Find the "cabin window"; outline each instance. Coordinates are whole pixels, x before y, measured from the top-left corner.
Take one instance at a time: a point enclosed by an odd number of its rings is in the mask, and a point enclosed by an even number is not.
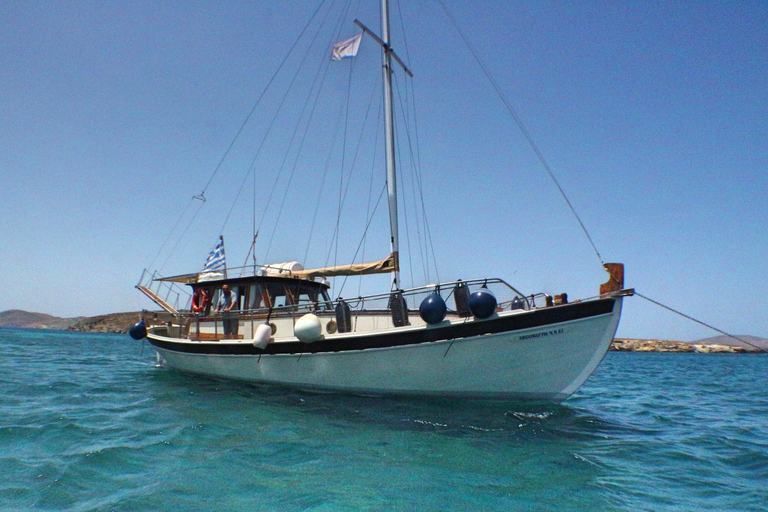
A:
[[[317,301],[317,292],[309,290],[303,290],[297,294],[297,304],[302,305],[311,304]]]
[[[286,291],[285,286],[281,283],[268,283],[266,285],[268,292],[270,301],[272,307],[281,307],[286,306],[291,304],[290,298]]]
[[[307,307],[311,306],[315,307],[319,310],[328,310],[333,309],[326,291],[314,286],[300,285],[293,289],[296,304]]]
[[[248,287],[247,304],[247,309],[253,310],[268,307],[264,300],[263,289],[260,284],[253,284]]]
[[[327,290],[321,290],[322,300],[321,298],[322,302],[323,303],[319,304],[319,308],[330,310],[334,309],[333,306],[332,302],[329,295],[328,294]]]
[[[277,308],[291,306],[300,306],[304,308],[314,305],[323,310],[332,309],[331,301],[326,291],[313,286],[307,286],[293,282],[286,283],[280,282],[261,283],[249,286],[248,304],[250,309],[269,307]]]

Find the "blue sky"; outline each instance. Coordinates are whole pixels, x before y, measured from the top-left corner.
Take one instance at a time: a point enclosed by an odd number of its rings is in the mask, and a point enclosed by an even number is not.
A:
[[[165,275],[198,270],[220,233],[224,234],[230,264],[243,264],[252,237],[253,207],[238,206],[225,222],[263,129],[280,97],[271,89],[229,157],[206,192],[207,201],[190,232],[163,245],[191,196],[202,190],[260,94],[320,2],[11,2],[0,4],[0,204],[0,253],[5,269],[0,280],[0,310],[21,309],[63,316],[92,315],[154,307],[134,288],[145,266],[161,267]],[[604,260],[625,262],[628,287],[728,332],[768,337],[768,309],[762,296],[768,270],[768,30],[768,5],[764,2],[476,2],[444,1],[533,137],[584,222]],[[414,72],[415,110],[424,198],[441,279],[499,276],[527,292],[568,293],[571,298],[593,296],[604,276],[598,259],[571,213],[436,0],[393,6],[393,45]],[[306,267],[322,266],[329,251],[338,200],[323,208],[333,220],[311,222],[317,195],[335,198],[339,193],[319,186],[326,156],[320,149],[309,149],[289,186],[283,177],[269,212],[260,217],[259,262],[302,260]],[[635,297],[626,301],[619,336],[693,340],[717,334]],[[324,87],[343,99],[351,70],[363,85],[352,96],[363,105],[373,97],[381,59],[372,40],[364,40],[359,57],[329,66]],[[317,53],[307,52],[310,75],[324,63],[331,42],[355,34],[354,15],[379,32],[377,5],[353,5],[337,29],[341,2],[321,6],[328,30],[318,34]],[[257,201],[265,202],[282,154],[264,152],[257,166]],[[336,116],[333,104],[315,110],[313,125],[327,124],[312,141],[328,147]],[[351,190],[348,206],[368,207],[369,186]],[[279,119],[269,139],[289,139],[292,126]],[[284,189],[298,192],[278,219],[274,214]],[[385,256],[386,245],[369,242],[367,260]],[[304,106],[297,93],[285,104],[296,113]],[[376,163],[368,158],[358,172],[367,174]],[[430,281],[420,271],[414,272],[414,285]],[[350,134],[363,122],[359,116],[349,123]]]

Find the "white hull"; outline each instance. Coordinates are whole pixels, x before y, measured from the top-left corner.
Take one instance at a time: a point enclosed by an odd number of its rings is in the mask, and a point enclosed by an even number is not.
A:
[[[425,395],[504,399],[536,399],[560,401],[571,395],[593,372],[608,350],[619,322],[622,298],[616,296],[612,312],[595,316],[506,332],[389,347],[314,353],[284,354],[244,354],[200,353],[173,349],[176,344],[189,341],[149,334],[150,340],[168,366],[186,372],[213,377],[312,389],[371,394]],[[242,345],[249,342],[226,341],[222,342],[194,342],[197,347],[213,344],[218,350],[227,345]],[[406,328],[397,331],[413,331],[415,337],[429,327]],[[364,337],[355,332],[337,337]]]

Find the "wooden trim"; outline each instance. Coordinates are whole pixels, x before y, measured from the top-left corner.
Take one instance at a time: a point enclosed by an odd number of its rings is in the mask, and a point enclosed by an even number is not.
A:
[[[234,335],[228,335],[213,333],[191,333],[189,339],[189,340],[194,341],[215,341],[236,339],[240,340],[244,339],[244,335],[240,334]]]

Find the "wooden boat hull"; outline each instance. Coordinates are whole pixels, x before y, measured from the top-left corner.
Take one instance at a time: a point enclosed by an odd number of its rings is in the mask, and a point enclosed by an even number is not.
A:
[[[431,326],[406,327],[377,332],[339,334],[310,344],[293,341],[273,342],[262,351],[247,340],[210,342],[172,338],[150,333],[148,338],[167,366],[185,372],[219,378],[289,386],[298,388],[366,394],[387,394],[421,396],[450,396],[471,398],[545,400],[558,402],[568,397],[586,381],[605,355],[615,334],[621,313],[622,296],[529,311],[501,313],[487,320],[462,319]]]

